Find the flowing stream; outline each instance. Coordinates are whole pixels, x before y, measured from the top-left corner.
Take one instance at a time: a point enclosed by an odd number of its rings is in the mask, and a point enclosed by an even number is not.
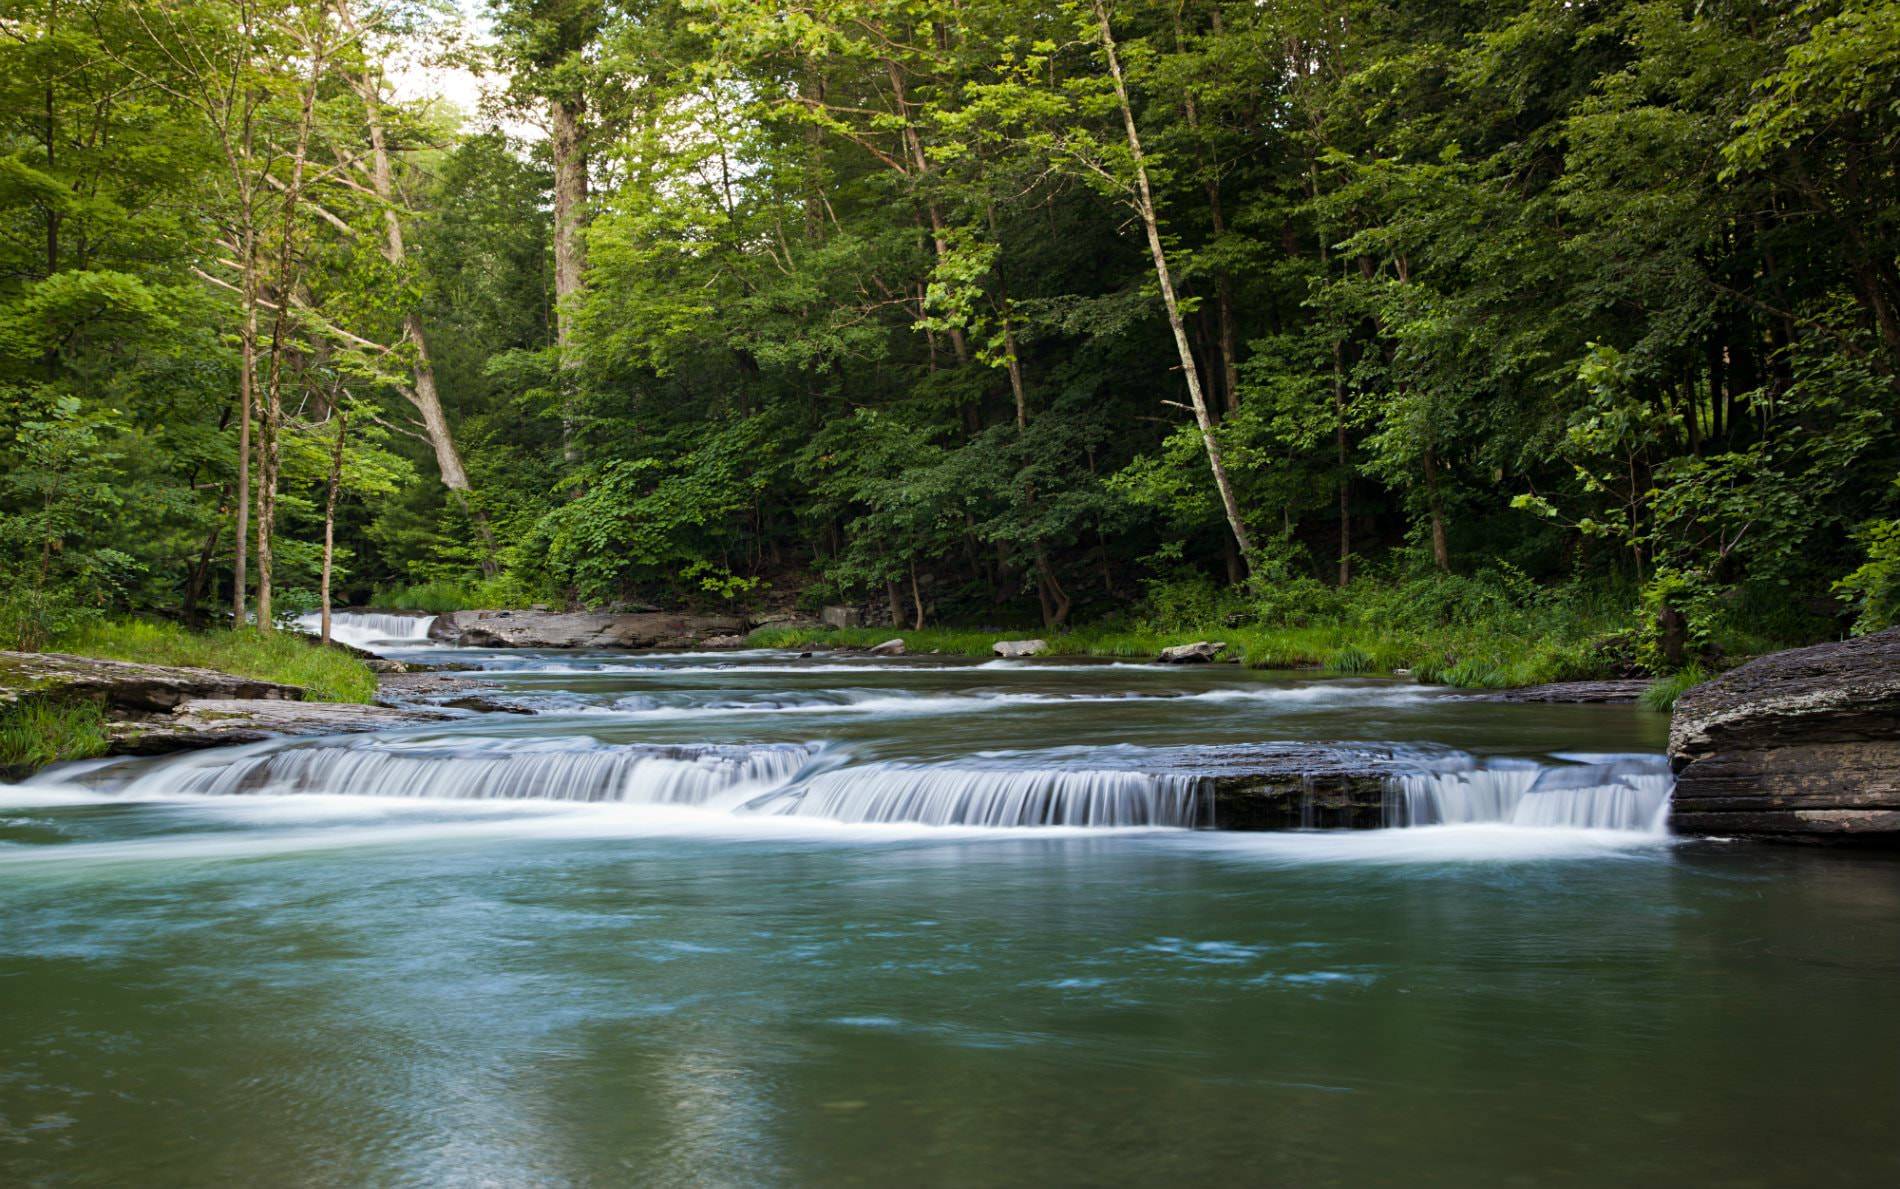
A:
[[[336,638],[414,660],[463,664],[497,710],[396,731],[73,765],[0,790],[0,1183],[751,1184],[897,1183],[1867,1184],[1900,1175],[1890,1121],[1900,1115],[1900,863],[1668,836],[1664,719],[1631,706],[1494,705],[1399,681],[1059,660],[995,662],[751,651],[704,654],[564,653],[431,647],[424,618],[344,615]],[[1380,771],[1385,830],[1224,833],[1216,771],[1309,755],[1362,758]]]

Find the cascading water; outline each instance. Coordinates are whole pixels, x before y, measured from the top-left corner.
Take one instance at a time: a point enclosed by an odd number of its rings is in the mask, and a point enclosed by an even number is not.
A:
[[[902,823],[996,827],[1072,826],[1083,827],[1189,827],[1209,824],[1210,802],[1202,795],[1198,776],[1131,771],[1050,768],[1024,769],[977,766],[883,763],[849,767],[821,773],[792,787],[767,794],[745,806],[747,811],[821,818],[854,823]]]
[[[607,746],[580,740],[457,739],[453,742],[364,737],[304,744],[262,744],[233,753],[201,752],[140,770],[121,790],[130,795],[306,794],[315,793],[450,799],[538,799],[559,801],[707,805],[724,794],[746,797],[790,781],[811,759],[811,750],[797,745],[727,746]]]
[[[1522,760],[1503,760],[1482,764],[1461,756],[1427,770],[1398,773],[1388,778],[1387,825],[1402,826],[1496,823],[1525,826],[1664,832],[1673,779],[1663,756],[1585,756],[1557,757],[1571,762],[1550,766]]]
[[[374,644],[416,646],[426,643],[436,615],[404,615],[387,613],[332,611],[331,637],[338,642],[360,648],[371,649]],[[302,615],[297,621],[299,627],[313,635],[320,633],[321,617],[319,612]]]

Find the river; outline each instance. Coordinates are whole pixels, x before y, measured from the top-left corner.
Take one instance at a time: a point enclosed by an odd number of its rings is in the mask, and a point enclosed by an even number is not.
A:
[[[742,653],[658,655],[433,650],[406,639],[376,645],[394,655],[478,665],[497,699],[537,714],[483,714],[405,731],[70,767],[0,791],[0,1184],[381,1185],[719,1184],[1866,1185],[1900,1179],[1900,864],[1870,856],[1669,837],[1661,827],[1663,718],[1632,707],[1492,705],[1400,681],[1091,663]],[[1384,748],[1410,765],[1390,782],[1395,829],[1259,834],[1202,829],[1212,812],[1191,772],[1196,749],[1317,744]]]

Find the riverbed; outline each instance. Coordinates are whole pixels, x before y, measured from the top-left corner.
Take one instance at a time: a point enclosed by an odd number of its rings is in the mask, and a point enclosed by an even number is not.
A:
[[[426,650],[410,640],[391,654],[476,665],[491,698],[535,714],[488,713],[401,732],[78,766],[0,792],[0,1182],[70,1184],[723,1184],[1864,1185],[1900,1178],[1900,864],[1866,856],[1669,837],[1653,810],[1664,718],[1630,706],[1501,706],[1398,680],[1092,663],[754,652],[659,655]],[[1394,829],[1258,834],[1214,831],[1191,771],[1200,750],[1297,745],[1380,748],[1416,761],[1393,785]]]

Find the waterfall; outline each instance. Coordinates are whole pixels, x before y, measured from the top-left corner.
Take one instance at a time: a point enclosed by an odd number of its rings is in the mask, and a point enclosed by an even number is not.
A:
[[[798,745],[726,746],[605,745],[582,739],[528,741],[490,738],[430,742],[363,736],[296,745],[263,744],[233,752],[198,752],[140,770],[120,791],[133,795],[307,793],[484,800],[509,799],[704,805],[727,793],[747,797],[790,780],[810,760],[810,750]]]
[[[1210,803],[1201,794],[1197,775],[1061,768],[1028,769],[940,764],[879,763],[838,769],[813,776],[795,786],[767,794],[744,807],[751,812],[805,816],[859,823],[903,823],[997,827],[1062,826],[1107,827],[1196,826],[1208,824]]]
[[[1552,765],[1506,760],[1482,764],[1465,757],[1428,770],[1396,774],[1388,779],[1387,824],[1394,826],[1494,823],[1531,827],[1556,827],[1664,832],[1673,780],[1664,757],[1657,756],[1578,756],[1572,762]]]
[[[332,638],[337,642],[360,648],[371,649],[372,645],[397,643],[413,646],[425,643],[436,615],[407,615],[372,612],[332,611]],[[321,614],[314,612],[298,617],[298,626],[314,636],[321,631]]]

